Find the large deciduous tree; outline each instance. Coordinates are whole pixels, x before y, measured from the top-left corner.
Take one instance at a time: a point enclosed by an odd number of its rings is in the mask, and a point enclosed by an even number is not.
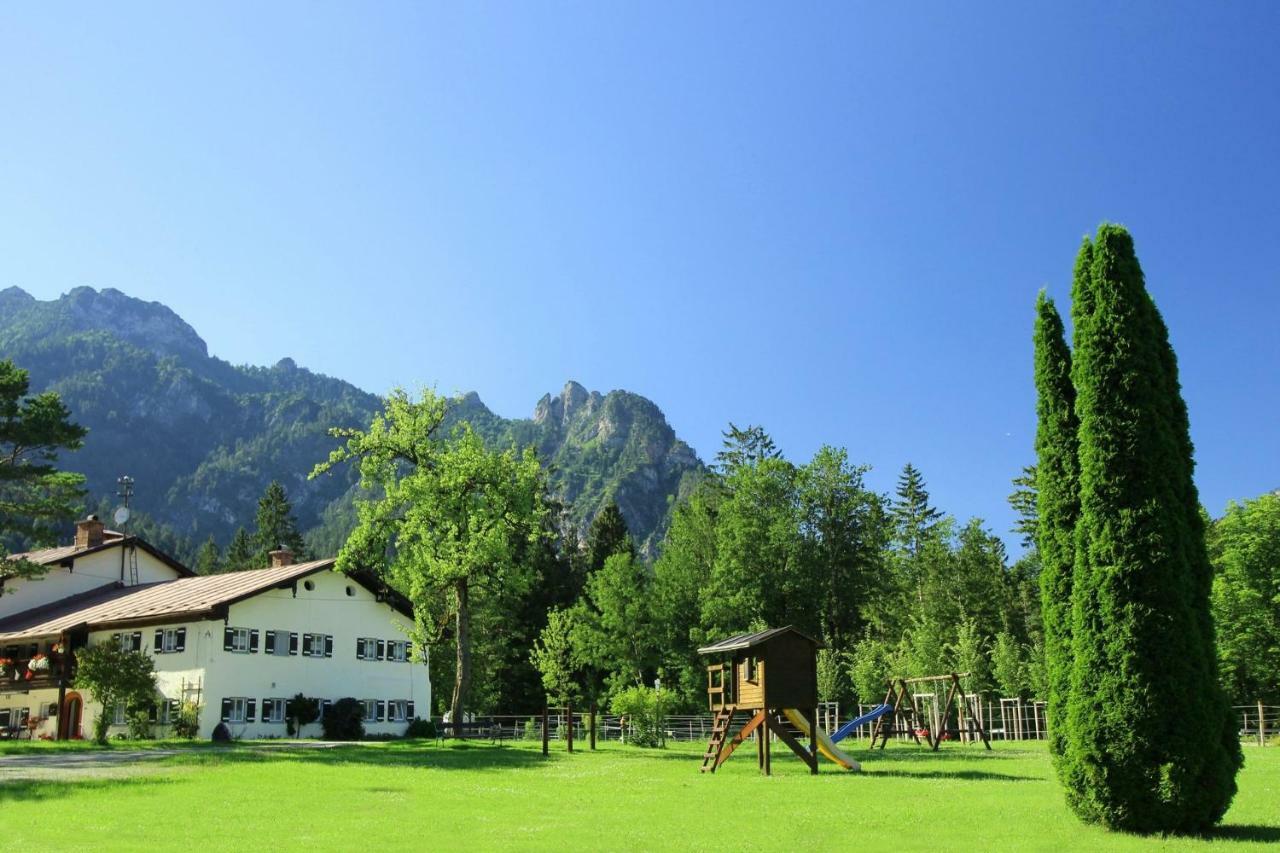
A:
[[[472,612],[486,597],[519,595],[528,585],[528,572],[521,572],[520,544],[544,535],[544,474],[531,449],[522,453],[490,450],[465,422],[446,430],[444,423],[450,401],[426,390],[418,401],[401,390],[395,390],[367,429],[335,429],[330,432],[345,442],[311,473],[315,477],[347,461],[358,461],[362,487],[369,496],[357,501],[358,524],[339,553],[338,568],[344,572],[362,568],[380,572],[413,601],[418,628],[428,641],[438,641],[451,624],[456,657],[450,713],[456,731],[460,733],[472,679]]]
[[[123,649],[120,643],[113,639],[82,648],[76,652],[75,686],[90,693],[101,709],[94,722],[94,738],[99,743],[105,745],[115,706],[122,704],[130,711],[143,707],[154,700],[157,690],[152,658],[145,653]]]
[[[1217,570],[1212,593],[1213,611],[1218,634],[1218,656],[1224,684],[1235,701],[1241,703],[1264,701],[1270,704],[1280,703],[1280,494],[1268,494],[1241,504],[1231,504],[1214,529],[1211,546],[1212,559]]]
[[[1073,293],[1074,348],[1071,369],[1078,421],[1080,517],[1076,528],[1072,599],[1071,643],[1074,655],[1068,699],[1064,770],[1069,804],[1082,819],[1127,831],[1202,831],[1220,820],[1232,800],[1241,754],[1229,705],[1219,684],[1209,603],[1211,571],[1195,487],[1188,418],[1165,325],[1148,292],[1128,231],[1105,224],[1080,253],[1088,275],[1078,276]],[[1040,488],[1055,485],[1042,462]]]
[[[8,360],[0,360],[0,583],[6,577],[31,577],[43,573],[43,568],[31,562],[5,559],[5,545],[31,546],[50,543],[55,539],[59,525],[73,517],[83,495],[84,476],[56,470],[59,452],[80,448],[87,430],[70,421],[70,414],[56,393],[50,392],[29,396],[29,374]]]

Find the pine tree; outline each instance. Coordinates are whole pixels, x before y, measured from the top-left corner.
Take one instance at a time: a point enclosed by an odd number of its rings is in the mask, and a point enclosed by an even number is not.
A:
[[[1209,600],[1210,569],[1194,484],[1188,422],[1166,329],[1146,289],[1130,235],[1121,227],[1104,224],[1083,254],[1089,277],[1072,306],[1075,331],[1072,377],[1077,395],[1080,515],[1076,531],[1071,638],[1074,657],[1068,704],[1064,775],[1070,805],[1082,819],[1129,831],[1202,831],[1220,820],[1232,800],[1241,754],[1227,701],[1218,683]]]
[[[223,571],[241,571],[265,566],[265,562],[258,563],[258,550],[251,535],[242,527],[238,527],[227,549],[223,566]]]
[[[278,481],[271,481],[259,502],[256,517],[257,564],[265,566],[269,563],[268,553],[282,547],[291,551],[296,559],[305,559],[306,546],[297,526],[285,489]]]
[[[760,426],[753,425],[741,429],[731,422],[728,430],[722,433],[723,439],[722,448],[716,457],[716,468],[721,474],[728,475],[738,468],[749,465],[755,465],[767,459],[779,459],[782,455],[770,435]]]
[[[1036,436],[1037,457],[1036,480],[1037,543],[1041,564],[1041,600],[1048,687],[1047,706],[1050,750],[1059,767],[1059,776],[1065,780],[1064,749],[1067,727],[1066,700],[1069,688],[1072,658],[1070,631],[1075,529],[1079,513],[1077,439],[1078,425],[1075,414],[1075,390],[1071,380],[1071,355],[1065,340],[1063,323],[1054,303],[1042,291],[1037,299],[1034,329],[1035,373],[1038,424]],[[1088,284],[1090,247],[1087,242],[1076,264],[1074,300],[1080,301]]]
[[[594,573],[600,570],[609,557],[619,553],[626,553],[634,557],[635,550],[627,525],[616,502],[611,499],[594,519],[589,530],[587,539],[588,573]]]
[[[83,497],[84,476],[78,474],[58,471],[56,465],[62,452],[80,449],[87,430],[71,421],[69,411],[56,393],[50,391],[29,397],[29,374],[9,360],[0,360],[0,595],[5,577],[39,577],[47,571],[45,567],[23,560],[8,560],[6,545],[26,546],[53,543],[62,523],[73,517]]]
[[[898,482],[895,500],[891,502],[890,517],[894,531],[894,540],[898,550],[899,582],[903,592],[913,591],[919,608],[924,606],[927,574],[924,557],[927,543],[935,532],[942,513],[930,505],[928,493],[923,476],[911,463],[906,463]]]
[[[922,473],[908,462],[900,475],[896,492],[896,500],[892,503],[891,516],[895,526],[897,541],[910,556],[918,556],[923,548],[923,543],[943,514],[929,504],[930,498]]]
[[[221,567],[221,552],[214,538],[211,535],[201,547],[196,556],[195,567],[197,574],[204,575],[215,574],[219,572]]]

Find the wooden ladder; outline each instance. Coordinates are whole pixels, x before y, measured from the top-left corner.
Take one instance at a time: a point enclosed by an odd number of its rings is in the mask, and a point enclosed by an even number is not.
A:
[[[701,766],[701,772],[710,772],[714,773],[718,766],[720,756],[735,712],[732,707],[721,707],[714,716],[711,738]]]

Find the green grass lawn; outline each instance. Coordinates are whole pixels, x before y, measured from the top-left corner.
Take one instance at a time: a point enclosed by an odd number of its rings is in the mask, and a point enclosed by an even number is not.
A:
[[[0,783],[0,813],[5,816],[0,845],[11,850],[303,849],[334,850],[553,849],[570,850],[848,850],[856,848],[1105,850],[1263,847],[1280,842],[1280,750],[1248,748],[1238,796],[1221,830],[1209,839],[1164,839],[1114,835],[1080,825],[1065,809],[1042,744],[997,744],[994,753],[963,745],[945,745],[938,754],[899,744],[874,754],[850,749],[864,764],[863,774],[842,773],[826,762],[816,779],[782,748],[776,752],[772,779],[757,775],[753,752],[745,748],[713,776],[698,773],[701,744],[652,752],[608,743],[595,753],[558,750],[544,760],[535,744],[499,746],[395,742],[324,749],[261,749],[249,743],[221,749],[198,749],[146,762],[140,776],[125,779]]]

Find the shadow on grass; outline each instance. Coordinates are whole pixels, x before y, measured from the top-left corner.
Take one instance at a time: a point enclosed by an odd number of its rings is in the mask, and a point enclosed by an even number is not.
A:
[[[544,758],[538,750],[505,747],[497,745],[449,744],[436,745],[425,742],[393,742],[385,745],[359,744],[332,746],[270,746],[240,744],[221,749],[168,756],[161,761],[166,765],[179,766],[190,764],[258,764],[286,762],[319,766],[365,765],[375,767],[478,771],[491,770],[507,770],[544,766],[563,757],[554,752]]]
[[[985,781],[1020,782],[1043,782],[1043,778],[1032,776],[974,770],[960,770],[952,771],[944,770],[934,771],[891,769],[883,769],[868,767],[865,775],[872,778],[889,777],[936,780]]]
[[[1280,826],[1267,826],[1252,824],[1220,826],[1202,836],[1205,840],[1228,842],[1260,842],[1273,843],[1280,842]]]
[[[0,784],[0,804],[49,801],[88,791],[119,790],[121,786],[133,786],[146,787],[172,784],[172,780],[152,776],[148,777],[116,778],[100,778],[58,781],[25,779]]]

